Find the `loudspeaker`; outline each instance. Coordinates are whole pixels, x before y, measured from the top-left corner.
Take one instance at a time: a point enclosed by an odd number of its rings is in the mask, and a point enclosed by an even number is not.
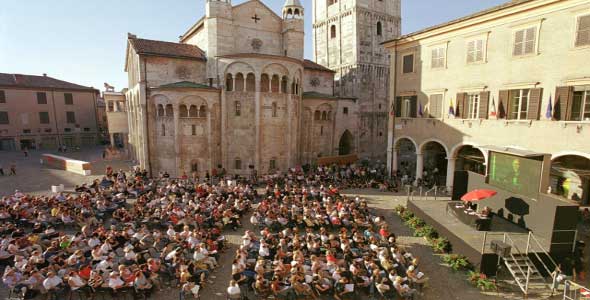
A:
[[[460,198],[468,192],[468,172],[466,171],[456,171],[454,174],[452,197],[453,200],[460,200]]]
[[[494,253],[503,258],[510,256],[511,250],[511,246],[501,241],[497,240],[492,240],[490,246],[491,249]]]

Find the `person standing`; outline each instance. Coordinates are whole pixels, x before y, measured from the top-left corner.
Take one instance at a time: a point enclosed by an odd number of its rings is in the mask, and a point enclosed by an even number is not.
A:
[[[5,175],[4,172],[2,164],[0,164],[0,176],[4,176]]]
[[[10,171],[9,176],[13,176],[12,175],[16,176],[16,163],[13,162],[10,167]]]

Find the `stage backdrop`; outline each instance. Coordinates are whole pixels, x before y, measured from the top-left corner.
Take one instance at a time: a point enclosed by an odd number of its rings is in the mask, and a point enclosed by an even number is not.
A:
[[[557,232],[560,230],[576,230],[578,219],[578,205],[567,202],[553,195],[541,193],[534,199],[530,197],[519,195],[515,195],[512,191],[503,190],[494,185],[486,184],[484,175],[465,171],[457,171],[455,174],[455,181],[454,186],[458,187],[453,192],[453,199],[458,200],[465,192],[477,189],[491,189],[499,192],[493,197],[479,202],[479,207],[488,206],[499,216],[533,232],[536,236],[547,240],[551,240],[552,244],[550,252],[555,253],[571,251],[571,245],[558,245],[553,243],[564,243],[573,241],[574,232]],[[462,181],[466,179],[466,183]]]

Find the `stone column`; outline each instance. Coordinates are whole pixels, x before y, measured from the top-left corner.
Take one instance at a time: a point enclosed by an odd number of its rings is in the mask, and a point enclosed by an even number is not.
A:
[[[109,136],[110,134],[110,143],[113,148],[115,145],[114,133],[110,133]]]
[[[456,161],[456,158],[448,158],[447,167],[446,184],[447,188],[451,189],[453,185]]]
[[[421,153],[416,153],[416,177],[417,179],[421,179],[423,176],[423,154]]]
[[[390,168],[390,174],[395,174],[398,170],[398,150],[400,149],[396,149],[394,148],[392,152],[391,150],[391,156],[392,156]]]
[[[260,74],[258,80],[255,80],[256,83],[255,102],[255,149],[254,159],[255,171],[256,169],[260,175],[261,173],[261,144],[260,146],[261,140],[260,128],[261,120],[261,80],[262,78]],[[269,86],[271,81],[269,80]]]
[[[173,105],[173,114],[174,130],[175,154],[175,170],[173,174],[176,174],[176,177],[180,177],[181,173],[180,172],[181,160],[180,151],[181,143],[180,139],[181,139],[179,119],[179,109],[177,105]]]
[[[288,142],[287,145],[288,149],[287,154],[287,166],[285,167],[289,168],[292,167],[292,134],[293,130],[292,127],[293,117],[292,119],[291,100],[292,100],[291,95],[285,94],[284,94],[286,99],[287,115],[288,124],[287,133]],[[279,91],[281,91],[282,85],[282,80],[281,78],[280,84]]]
[[[212,129],[212,120],[211,116],[213,112],[213,107],[211,107],[207,106],[208,109],[207,114],[207,127],[208,133],[207,131],[208,149],[208,154],[209,158],[208,165],[208,171],[212,170],[213,166],[213,154]]]
[[[221,136],[221,160],[219,163],[228,170],[227,165],[228,147],[226,134],[227,130],[227,126],[228,106],[226,102],[226,91],[222,90],[221,97],[221,104],[220,108],[221,114],[221,128],[220,132]],[[213,169],[217,167],[216,165],[212,165],[210,171],[211,173]]]

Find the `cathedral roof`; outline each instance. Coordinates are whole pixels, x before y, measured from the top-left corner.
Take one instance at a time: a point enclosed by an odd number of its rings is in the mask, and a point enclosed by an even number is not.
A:
[[[307,59],[305,59],[303,63],[304,68],[307,69],[321,71],[327,72],[336,73],[336,72],[324,66]]]
[[[300,2],[299,0],[286,0],[286,1],[284,5],[285,7],[288,6],[294,6],[303,7]]]
[[[60,80],[47,76],[26,75],[20,74],[14,74],[0,73],[0,86],[30,88],[64,89],[67,90],[80,90],[97,91],[96,89]]]
[[[138,54],[159,56],[183,58],[193,59],[206,60],[205,52],[195,45],[187,44],[170,42],[133,38],[129,38],[131,44]]]

